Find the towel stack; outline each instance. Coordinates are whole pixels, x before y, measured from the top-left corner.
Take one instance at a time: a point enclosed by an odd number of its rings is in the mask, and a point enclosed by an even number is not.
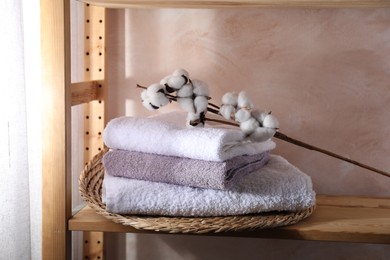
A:
[[[111,150],[104,155],[103,162],[105,169],[105,176],[103,186],[103,198],[107,211],[124,214],[161,215],[170,216],[218,216],[256,213],[277,210],[285,210],[294,211],[303,209],[314,205],[315,199],[310,178],[279,156],[269,155],[269,151],[276,146],[271,140],[261,143],[245,142],[242,132],[236,129],[217,127],[189,128],[185,126],[185,113],[174,112],[147,118],[135,117],[121,117],[110,121],[103,133],[103,140]]]

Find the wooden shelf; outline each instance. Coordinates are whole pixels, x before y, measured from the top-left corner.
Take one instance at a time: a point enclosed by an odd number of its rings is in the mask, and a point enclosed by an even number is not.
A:
[[[390,7],[390,0],[82,0],[83,2],[90,3],[94,5],[102,6],[112,8],[120,8],[127,7],[131,8],[138,7],[145,7],[162,8],[166,7],[189,8],[204,8],[227,7],[302,7],[334,8],[353,7]]]
[[[272,229],[237,232],[211,233],[205,235],[220,236],[248,237],[269,238],[290,239],[328,241],[359,242],[390,244],[390,199],[384,198],[375,198],[340,196],[329,196],[319,195],[317,198],[317,207],[312,216],[305,220],[290,226]],[[74,231],[91,231],[114,232],[139,233],[151,233],[155,234],[164,232],[144,231],[112,222],[101,216],[96,214],[94,210],[89,207],[85,207],[69,220],[69,230]]]

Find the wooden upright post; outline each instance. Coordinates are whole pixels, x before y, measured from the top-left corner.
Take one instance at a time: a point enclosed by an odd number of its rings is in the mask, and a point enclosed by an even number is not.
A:
[[[70,233],[67,227],[67,222],[71,214],[70,179],[71,175],[69,174],[70,166],[70,93],[69,89],[70,83],[70,0],[41,0],[40,5],[41,15],[41,47],[42,69],[42,97],[43,147],[42,177],[43,181],[42,192],[42,255],[43,259],[70,259],[71,252]]]
[[[97,100],[92,101],[84,104],[84,123],[85,129],[84,142],[85,146],[84,153],[84,163],[88,162],[95,155],[103,149],[102,133],[105,125],[105,101],[106,87],[104,83],[105,65],[105,9],[102,7],[96,7],[85,3],[84,12],[84,81],[95,80],[99,80],[97,88]],[[83,232],[83,257],[86,259],[103,259],[103,241],[104,237],[102,232]]]

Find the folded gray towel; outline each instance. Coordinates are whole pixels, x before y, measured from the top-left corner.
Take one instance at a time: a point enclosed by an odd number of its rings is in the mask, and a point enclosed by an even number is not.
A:
[[[268,163],[261,169],[242,178],[227,190],[205,189],[155,182],[110,176],[107,172],[104,177],[102,198],[106,206],[106,210],[114,213],[129,214],[180,216],[220,216],[255,213],[274,211],[295,211],[302,210],[315,205],[315,195],[310,177],[308,176],[279,156],[270,155]]]
[[[263,167],[268,160],[268,152],[247,156],[240,156],[221,162],[198,160],[180,157],[176,157],[130,151],[118,150],[111,150],[103,156],[103,164],[107,173],[113,176],[168,183],[202,188],[225,189],[242,176],[255,171]]]

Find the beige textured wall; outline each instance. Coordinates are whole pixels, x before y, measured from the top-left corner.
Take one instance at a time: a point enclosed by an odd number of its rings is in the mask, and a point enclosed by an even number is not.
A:
[[[140,90],[135,88],[136,83],[147,85],[156,82],[179,67],[186,68],[194,78],[199,78],[209,83],[214,102],[219,104],[221,95],[228,91],[247,90],[252,96],[257,107],[271,110],[280,120],[282,132],[296,138],[385,170],[390,170],[390,142],[387,135],[390,131],[390,78],[390,9],[244,9],[192,10],[170,9],[159,10],[149,9],[113,10],[108,13],[109,26],[107,55],[108,79],[110,85],[109,104],[109,118],[124,115],[143,115],[150,114],[140,105],[139,96]],[[380,176],[338,160],[285,143],[278,141],[276,151],[312,177],[317,193],[380,196],[390,196],[390,179]],[[379,246],[325,243],[238,239],[223,239],[225,248],[235,248],[238,255],[246,255],[247,251],[252,259],[263,253],[270,258],[285,259],[289,257],[298,258],[303,255],[324,259],[329,259],[322,252],[332,250],[331,258],[344,258],[355,252],[372,254],[378,259],[383,259],[390,254],[390,246]],[[214,259],[219,256],[234,259],[234,254],[217,254],[211,245],[222,247],[220,238],[207,238],[208,245],[202,255],[198,252],[205,240],[188,237],[153,237],[146,235],[129,235],[128,239],[133,246],[127,251],[134,253],[133,258],[144,259],[142,251],[157,247],[157,253],[150,255],[147,259],[178,259],[182,256],[189,259]],[[257,246],[265,251],[248,250],[248,245]],[[177,109],[173,104],[161,111]]]

